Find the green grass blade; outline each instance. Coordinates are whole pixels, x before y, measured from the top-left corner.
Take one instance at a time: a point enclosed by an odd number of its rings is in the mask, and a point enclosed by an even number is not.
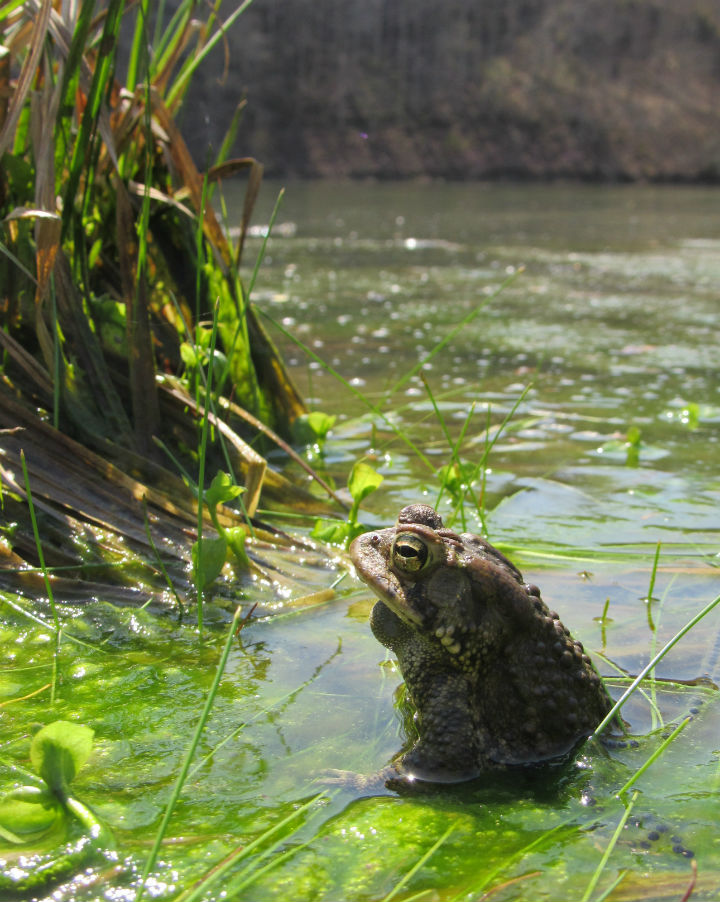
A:
[[[35,284],[37,284],[37,277],[27,269],[17,256],[12,253],[3,242],[0,242],[0,253],[2,253],[28,278]]]
[[[598,896],[596,897],[595,902],[604,902],[605,899],[609,897],[616,888],[625,878],[629,872],[628,870],[623,870],[618,875],[614,881]]]
[[[426,363],[430,361],[458,334],[477,317],[491,303],[524,271],[524,267],[519,267],[516,271],[506,278],[497,289],[469,313],[458,323],[450,329],[446,335],[421,359],[387,391],[385,398],[388,398],[406,384]]]
[[[442,835],[398,882],[388,894],[384,896],[382,902],[390,902],[400,891],[424,865],[430,858],[447,840],[457,827],[457,823],[452,823]]]
[[[211,399],[213,367],[212,363],[216,345],[218,321],[218,304],[216,303],[214,313],[210,347],[210,361],[207,374],[206,389],[199,454],[198,491],[197,532],[197,564],[195,576],[197,595],[197,620],[198,630],[202,632],[203,622],[203,605],[204,589],[202,557],[203,523],[204,489]]]
[[[61,104],[58,109],[57,126],[61,127],[61,122],[67,115],[67,108],[71,108],[74,104],[73,98],[69,96],[70,92],[70,87],[76,83],[82,63],[82,57],[86,50],[87,42],[95,8],[95,0],[85,0],[80,6],[78,18],[73,28],[69,51],[64,66],[61,96],[65,102],[66,110]]]
[[[354,396],[360,400],[368,408],[370,412],[377,416],[407,445],[430,472],[435,473],[435,467],[421,450],[380,408],[375,405],[361,392],[349,383],[345,378],[298,338],[291,333],[265,311],[253,305],[253,309],[260,315],[266,319],[288,339],[299,347],[306,355],[319,364],[331,375],[336,379]]]
[[[21,450],[20,455],[26,494],[36,549],[51,610],[53,617],[55,629],[55,644],[53,656],[51,698],[51,704],[54,704],[57,685],[59,649],[62,632],[49,574],[45,562],[30,485],[29,476],[24,451]]]
[[[637,688],[645,677],[683,637],[689,631],[715,608],[720,602],[720,594],[707,605],[677,632],[640,672],[595,730],[593,736],[597,736],[605,729],[622,707],[627,699]]]
[[[269,838],[285,827],[318,802],[318,800],[325,797],[325,793],[321,792],[250,842],[241,846],[232,852],[221,862],[213,868],[211,872],[190,890],[177,898],[175,902],[194,902],[204,896],[207,890],[222,877],[239,861],[243,859]],[[253,869],[252,879],[257,879],[259,873]],[[246,879],[242,885],[247,885],[251,880]],[[278,843],[273,846],[273,850],[277,847]]]
[[[644,763],[632,776],[617,793],[621,798],[645,772],[664,751],[687,726],[693,720],[692,716],[687,716],[683,720],[648,758]]]
[[[151,79],[152,81],[165,66],[174,52],[176,45],[180,42],[196,5],[196,0],[184,0],[178,4],[167,25],[163,26],[163,13],[165,6],[165,0],[158,4],[153,40],[153,56],[151,62]]]
[[[126,83],[127,91],[133,93],[140,77],[141,56],[146,52],[147,38],[148,0],[140,0],[137,9],[133,38],[130,50]]]
[[[580,902],[588,902],[595,889],[605,867],[623,830],[633,808],[633,806],[639,792],[635,791],[630,801],[626,803],[624,813],[615,830],[596,870],[592,876],[582,897]]]
[[[146,881],[155,864],[173,812],[183,788],[190,766],[214,703],[227,662],[236,630],[241,628],[247,621],[248,614],[244,620],[240,620],[241,608],[238,607],[231,622],[224,648],[220,658],[212,685],[209,691],[192,739],[169,799],[152,847],[141,876],[136,898],[136,902],[140,902],[146,886]]]
[[[181,69],[167,95],[166,102],[169,107],[177,101],[185,90],[193,74],[206,57],[237,19],[251,4],[253,0],[245,0],[225,21],[216,31],[198,53],[190,57]]]
[[[473,885],[470,892],[466,889],[454,896],[447,902],[457,902],[468,897],[478,898],[485,888],[497,875],[511,866],[539,847],[543,845],[558,832],[568,827],[575,832],[579,829],[570,819],[566,819],[543,833],[531,842],[509,856],[501,862],[482,878],[481,882]]]
[[[0,9],[0,22],[4,21],[9,15],[26,2],[26,0],[7,0]]]
[[[119,31],[125,0],[110,0],[107,11],[100,46],[104,48],[111,48],[98,56],[86,107],[81,121],[80,130],[74,145],[69,167],[63,205],[63,235],[65,235],[74,219],[75,199],[81,177],[86,169],[86,162],[91,150],[92,137],[96,129],[102,102],[111,86]]]
[[[262,263],[265,256],[267,245],[284,197],[285,191],[284,186],[279,192],[270,217],[266,234],[263,236],[263,240],[260,249],[258,253],[253,271],[246,294],[247,302],[250,298]]]

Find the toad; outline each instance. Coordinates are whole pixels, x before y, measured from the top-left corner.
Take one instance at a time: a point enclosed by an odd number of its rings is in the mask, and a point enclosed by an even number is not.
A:
[[[392,780],[452,783],[472,779],[488,771],[566,760],[607,714],[613,704],[587,654],[541,598],[539,588],[525,583],[521,573],[505,556],[481,537],[444,528],[440,516],[430,506],[415,504],[403,508],[394,527],[360,535],[351,545],[350,554],[359,575],[379,597],[369,619],[374,636],[396,656],[415,715],[417,741],[391,765]]]

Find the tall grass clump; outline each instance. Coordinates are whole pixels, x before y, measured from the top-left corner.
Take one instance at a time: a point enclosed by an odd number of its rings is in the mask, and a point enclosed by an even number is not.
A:
[[[281,444],[306,408],[248,298],[261,260],[250,261],[245,272],[242,254],[264,167],[252,157],[228,158],[240,125],[242,98],[216,157],[202,172],[195,164],[177,123],[192,79],[205,58],[219,46],[251,0],[224,9],[221,0],[202,7],[194,0],[182,0],[171,16],[163,4],[109,0],[70,2],[33,1],[0,4],[0,429],[14,438],[5,448],[0,477],[13,489],[11,503],[23,497],[20,451],[26,455],[31,477],[59,518],[64,510],[91,523],[83,504],[112,473],[137,503],[133,523],[115,527],[129,535],[144,527],[146,515],[140,501],[160,485],[175,485],[161,504],[166,518],[195,498],[198,522],[214,528],[220,521],[209,508],[205,491],[218,471],[227,472],[233,487],[220,501],[238,499],[242,518],[255,513],[261,491],[281,508],[312,507],[315,499],[268,468],[264,457],[251,444]],[[246,188],[237,239],[216,214],[212,203],[224,179],[244,177]],[[45,452],[50,447],[63,448],[63,460],[78,463],[72,485],[79,503],[69,502],[67,477]],[[185,484],[183,500],[168,470],[179,471]],[[225,535],[236,525],[225,519]]]
[[[239,126],[241,103],[214,164],[199,172],[176,122],[195,71],[249,5],[249,0],[225,13],[219,1],[208,7],[206,21],[198,21],[198,3],[184,0],[170,18],[147,0],[67,3],[45,1],[4,4],[0,11],[0,252],[2,370],[15,392],[47,410],[53,424],[98,447],[108,440],[140,454],[157,454],[152,438],[175,428],[158,374],[180,374],[190,369],[197,348],[207,356],[214,306],[218,304],[216,360],[222,362],[223,381],[214,388],[282,435],[304,407],[251,305],[241,278],[241,250],[262,176],[262,166],[253,157],[226,158]],[[239,237],[232,242],[212,208],[212,191],[220,181],[242,172],[248,181]],[[119,62],[121,28],[132,36],[124,65]]]

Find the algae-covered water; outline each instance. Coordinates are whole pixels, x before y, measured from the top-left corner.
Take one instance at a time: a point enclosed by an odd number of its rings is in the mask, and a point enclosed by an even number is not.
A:
[[[311,406],[337,418],[324,445],[306,450],[314,467],[342,488],[355,460],[366,459],[386,477],[380,489],[363,503],[367,524],[390,524],[404,503],[439,500],[438,469],[450,463],[458,439],[459,484],[472,479],[474,497],[444,491],[438,506],[448,522],[487,534],[510,555],[591,653],[615,698],[663,645],[719,593],[720,273],[720,190],[703,188],[330,184],[290,184],[252,296],[280,329],[265,321]],[[498,777],[455,789],[400,796],[390,791],[362,793],[329,782],[331,768],[371,775],[388,762],[402,745],[395,702],[401,677],[366,624],[372,599],[350,573],[330,602],[307,609],[262,607],[234,641],[217,696],[145,892],[157,899],[327,900],[438,899],[681,899],[693,883],[692,899],[716,899],[720,888],[720,842],[717,831],[720,778],[720,613],[713,611],[662,659],[650,684],[623,709],[630,736],[610,747],[590,742],[574,763],[551,774]],[[55,720],[76,721],[95,730],[93,751],[71,786],[114,837],[29,898],[131,900],[217,669],[229,624],[227,612],[209,608],[203,637],[169,611],[118,607],[108,598],[63,605],[56,700],[50,703],[54,636],[27,613],[50,621],[47,600],[5,596],[0,611],[0,772],[4,789],[36,783],[28,751],[35,730]],[[6,878],[31,872],[80,836],[71,832],[41,846],[1,839]],[[330,585],[344,568],[306,568],[307,594]],[[617,794],[687,716],[692,718],[626,793]],[[259,219],[269,219],[276,191],[265,185]],[[300,479],[305,477],[278,452],[272,463]],[[237,601],[249,610],[254,588],[239,584]],[[249,261],[263,241],[258,234],[246,248]],[[658,542],[659,562],[650,600],[648,594]],[[490,442],[486,468],[477,469]]]

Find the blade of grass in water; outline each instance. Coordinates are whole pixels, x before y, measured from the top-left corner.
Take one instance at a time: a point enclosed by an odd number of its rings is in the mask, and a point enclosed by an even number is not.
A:
[[[463,423],[460,433],[456,442],[453,442],[444,417],[443,417],[429,383],[424,374],[420,375],[427,394],[451,452],[450,466],[455,465],[459,467],[460,463],[460,457],[459,452],[475,409],[475,403],[473,402]],[[442,481],[439,492],[434,505],[437,509],[443,494],[447,487],[447,481]],[[463,515],[462,524],[464,529],[466,525],[465,520]]]
[[[639,793],[636,790],[629,801],[625,803],[625,810],[615,830],[596,870],[592,876],[582,897],[580,902],[588,902],[595,889],[605,867],[623,830],[633,808],[636,799]]]
[[[596,729],[593,736],[597,736],[605,729],[622,707],[627,699],[637,688],[645,677],[683,637],[689,631],[715,608],[720,602],[720,594],[682,627],[650,661],[641,671]]]
[[[348,391],[362,402],[373,414],[377,416],[407,445],[430,472],[435,472],[435,468],[428,458],[412,440],[378,407],[369,400],[365,395],[352,385],[336,370],[299,339],[291,333],[265,311],[252,305],[257,313],[265,318],[287,338],[343,385]]]
[[[491,303],[500,295],[505,288],[509,285],[524,271],[524,267],[519,267],[516,271],[506,278],[497,289],[453,327],[447,333],[439,342],[389,389],[385,395],[385,401],[407,383],[425,364],[431,360],[458,334],[470,323]]]
[[[206,392],[199,455],[198,488],[197,543],[195,578],[197,597],[197,620],[198,630],[202,633],[203,619],[203,601],[204,591],[202,553],[204,486],[209,423],[210,401],[212,386],[213,361],[214,357],[217,335],[219,302],[215,304],[210,345],[210,352],[206,388]]]
[[[650,655],[652,656],[656,653],[657,649],[659,618],[664,608],[665,601],[678,575],[678,573],[673,574],[664,590],[660,600],[658,612],[658,619],[654,626],[651,625],[651,632]],[[650,587],[654,586],[660,549],[660,544],[659,542],[651,572],[650,583]],[[657,707],[655,674],[653,669],[649,674],[651,680],[650,693],[655,707]],[[652,602],[652,592],[649,590],[647,599],[649,624],[652,624],[651,608]],[[655,729],[655,717],[651,728]]]
[[[660,710],[654,693],[649,694],[644,688],[640,687],[636,690],[644,699],[648,705],[651,711],[653,729],[664,726],[662,715]],[[597,652],[597,657],[601,660],[610,668],[623,680],[629,680],[627,672],[623,670],[613,661],[601,652]]]
[[[565,828],[569,827],[571,832],[577,832],[579,828],[570,819],[566,819],[548,830],[528,844],[509,856],[484,876],[478,884],[474,884],[470,890],[464,889],[447,902],[459,902],[459,900],[467,897],[478,898],[488,884],[500,873],[508,868],[513,864],[523,859],[528,854],[544,844],[558,832]]]
[[[284,198],[285,188],[283,187],[279,192],[268,223],[268,227],[257,256],[253,271],[247,291],[247,299],[248,303],[252,294],[259,270],[264,259],[268,242],[281,205]]]
[[[645,762],[616,794],[622,799],[625,794],[643,774],[686,727],[693,720],[692,716],[687,716],[648,758]]]
[[[190,766],[214,703],[227,662],[235,633],[243,628],[255,608],[253,606],[243,620],[240,619],[241,607],[238,607],[231,622],[226,641],[215,675],[192,739],[169,799],[152,848],[145,864],[140,880],[135,902],[141,902],[147,879],[155,864],[173,812],[183,788]]]
[[[177,898],[175,902],[195,902],[202,897],[208,898],[204,894],[235,865],[275,834],[313,806],[327,795],[322,791],[272,827],[266,830],[254,840],[237,848],[216,865],[192,888]],[[256,862],[249,865],[243,870],[238,879],[232,883],[233,894],[260,877],[262,873],[279,864],[288,857],[311,843],[312,839],[301,845],[292,849],[284,855],[274,859],[259,869]],[[287,838],[282,836],[268,849],[263,851],[259,857],[260,862],[274,852]]]
[[[50,702],[54,705],[57,685],[59,651],[61,632],[62,632],[51,583],[45,561],[32,496],[28,471],[24,451],[21,450],[20,455],[28,506],[30,515],[36,549],[54,622],[55,642],[53,654],[52,677],[51,695]]]
[[[604,902],[605,899],[608,898],[617,887],[625,878],[629,872],[628,870],[623,870],[618,875],[614,881],[598,896],[596,897],[595,902]]]
[[[421,868],[430,858],[446,841],[455,830],[458,825],[453,823],[445,832],[426,852],[398,882],[388,894],[383,898],[382,902],[390,902]]]

